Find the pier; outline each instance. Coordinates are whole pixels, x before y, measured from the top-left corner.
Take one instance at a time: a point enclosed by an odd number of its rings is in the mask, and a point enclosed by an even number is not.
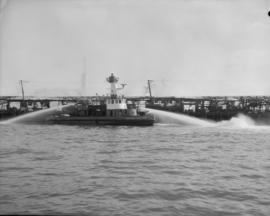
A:
[[[228,96],[204,97],[148,97],[143,96],[139,97],[127,97],[128,100],[133,101],[146,101],[146,107],[154,109],[184,114],[200,118],[218,121],[231,119],[233,117],[241,113],[245,114],[255,119],[262,119],[269,115],[270,117],[270,96],[234,96],[226,97]],[[4,119],[14,117],[25,113],[32,112],[57,106],[86,100],[90,101],[94,101],[98,98],[104,96],[98,96],[80,97],[76,96],[64,97],[45,97],[41,98],[33,97],[7,96],[2,96],[0,99],[0,119]]]
[[[188,98],[166,97],[159,97],[151,98],[146,106],[149,108],[167,111],[179,113],[205,119],[210,119],[215,121],[228,120],[237,115],[241,113],[249,116],[256,120],[259,120],[263,122],[268,122],[268,117],[270,117],[270,96],[237,96],[225,97],[218,96],[214,97],[200,97]]]
[[[11,96],[3,96],[1,97],[0,98],[0,120],[10,118],[30,112],[39,111],[37,110],[47,109],[55,106],[64,105],[70,103],[74,103],[78,101],[80,99],[77,97],[49,97],[43,98],[29,97]],[[80,98],[81,100],[85,100],[87,98]]]

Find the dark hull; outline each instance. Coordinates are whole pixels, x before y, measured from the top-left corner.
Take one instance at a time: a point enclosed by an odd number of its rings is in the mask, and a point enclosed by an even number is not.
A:
[[[49,120],[50,123],[58,124],[73,125],[121,125],[140,126],[152,126],[154,123],[154,119],[146,116],[126,117],[77,117],[70,116],[66,117],[55,117]]]

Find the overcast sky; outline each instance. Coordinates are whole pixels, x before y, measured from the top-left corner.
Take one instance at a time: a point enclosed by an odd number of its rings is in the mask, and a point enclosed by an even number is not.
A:
[[[267,14],[270,9],[270,0],[264,0],[9,0],[6,4],[2,1],[0,20],[0,63],[1,95],[20,95],[18,81],[22,79],[28,81],[24,86],[26,95],[77,95],[81,93],[81,79],[83,71],[87,71],[87,95],[108,94],[108,85],[104,79],[113,72],[120,77],[120,82],[128,84],[123,92],[127,95],[146,95],[145,88],[148,79],[153,80],[153,96],[192,96],[221,95],[270,95],[270,18]]]

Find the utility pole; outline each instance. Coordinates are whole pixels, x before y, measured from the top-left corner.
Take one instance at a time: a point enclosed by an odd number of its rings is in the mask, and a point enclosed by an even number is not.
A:
[[[23,80],[20,80],[21,89],[22,93],[22,97],[24,101],[24,91],[23,84]]]
[[[148,86],[150,98],[150,102],[152,100],[152,96],[151,87],[151,82],[152,84],[153,80],[148,80]]]
[[[84,56],[83,61],[83,71],[81,77],[81,94],[82,96],[86,96],[87,92],[87,60],[86,56]]]

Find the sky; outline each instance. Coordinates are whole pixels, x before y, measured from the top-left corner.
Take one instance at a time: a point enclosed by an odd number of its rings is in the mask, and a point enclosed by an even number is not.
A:
[[[267,13],[270,9],[270,0],[90,0],[1,0],[0,29],[0,95],[20,95],[19,80],[24,80],[25,95],[49,96],[86,95],[107,95],[109,86],[105,79],[112,73],[119,77],[119,82],[128,84],[121,93],[130,96],[141,96],[149,94],[146,89],[147,80],[152,80],[152,90],[153,96],[191,96],[242,95],[270,95],[270,18]],[[85,73],[86,91],[82,91],[82,81],[83,73]]]

